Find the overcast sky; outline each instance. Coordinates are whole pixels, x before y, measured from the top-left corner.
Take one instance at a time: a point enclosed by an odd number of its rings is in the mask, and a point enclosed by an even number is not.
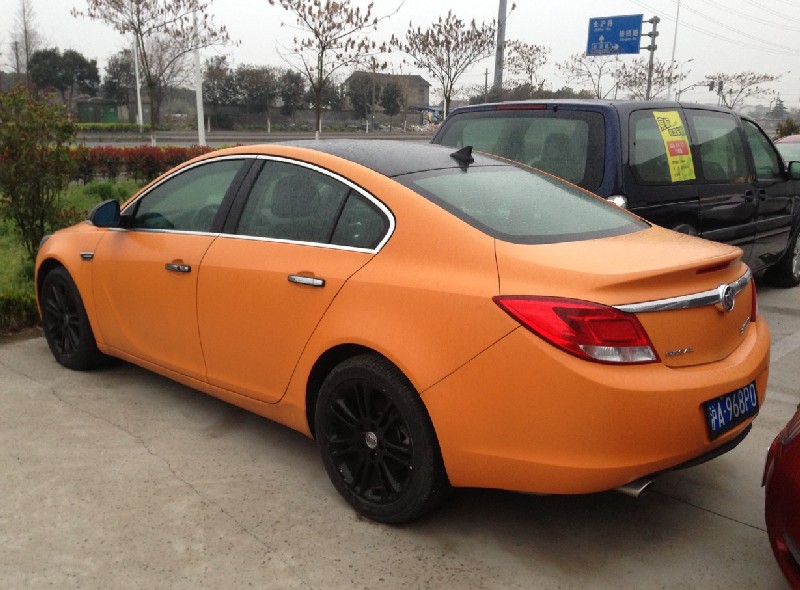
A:
[[[674,57],[690,75],[687,84],[701,81],[705,75],[718,72],[732,73],[749,70],[783,76],[780,81],[771,85],[789,107],[800,106],[800,0],[681,0]],[[551,52],[545,71],[548,88],[556,89],[566,84],[552,65],[586,49],[589,18],[643,13],[645,20],[657,14],[661,19],[656,57],[667,63],[672,57],[678,0],[517,0],[517,6],[507,19],[507,39],[548,46]],[[237,47],[206,50],[205,57],[219,53],[228,55],[233,62],[261,65],[284,65],[279,56],[280,48],[289,46],[294,31],[280,23],[294,24],[289,14],[263,0],[214,0],[211,10],[217,23],[226,25],[232,38],[240,42]],[[37,27],[49,46],[76,50],[91,59],[97,59],[102,73],[107,57],[130,44],[106,24],[70,16],[71,8],[85,8],[84,0],[29,0],[34,6]],[[379,26],[373,37],[379,41],[388,39],[392,33],[403,36],[410,22],[424,28],[450,9],[463,20],[489,21],[497,17],[497,4],[489,0],[405,0],[397,13]],[[11,31],[20,0],[0,0],[0,63],[7,69],[10,56]],[[491,84],[494,60],[485,60],[459,79],[459,86],[482,85],[487,67]],[[715,99],[706,88],[701,87],[684,93],[684,99],[709,102]],[[400,4],[401,0],[375,0],[376,15],[388,14]],[[388,61],[398,68],[402,55],[388,55]],[[365,0],[353,0],[353,4],[365,6]],[[645,24],[644,31],[649,31],[651,25]]]

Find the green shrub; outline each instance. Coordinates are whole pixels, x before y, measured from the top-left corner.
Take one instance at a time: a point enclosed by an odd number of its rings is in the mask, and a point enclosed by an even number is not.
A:
[[[38,322],[38,314],[35,296],[32,290],[12,289],[4,289],[0,291],[0,333],[8,333],[15,332],[28,327],[35,326]]]
[[[74,162],[70,155],[69,145],[75,137],[75,129],[63,107],[52,104],[33,95],[24,87],[19,86],[6,93],[0,93],[0,203],[0,217],[13,222],[29,257],[34,260],[42,236],[58,227],[62,217],[61,195],[66,188],[73,173]]]

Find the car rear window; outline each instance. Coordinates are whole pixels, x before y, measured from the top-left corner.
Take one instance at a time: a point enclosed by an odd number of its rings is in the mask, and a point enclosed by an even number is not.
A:
[[[436,170],[395,177],[397,181],[420,194],[478,229],[498,239],[514,243],[539,244],[586,240],[632,233],[649,227],[647,223],[604,200],[551,177],[521,166],[504,165]]]
[[[603,180],[605,149],[604,117],[601,113],[591,111],[553,110],[548,109],[534,110],[523,109],[517,110],[479,111],[458,114],[446,122],[442,135],[436,138],[437,143],[458,148],[470,145],[475,149],[526,164],[553,174],[589,190],[596,190]]]

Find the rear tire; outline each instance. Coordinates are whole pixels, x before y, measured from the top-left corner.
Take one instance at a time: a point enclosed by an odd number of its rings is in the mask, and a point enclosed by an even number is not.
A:
[[[59,267],[49,272],[43,280],[40,298],[43,328],[48,345],[57,362],[71,370],[86,370],[96,367],[104,357],[99,351],[81,298],[75,283],[65,268]]]
[[[421,398],[398,369],[384,358],[374,354],[364,354],[347,360],[335,367],[322,384],[317,402],[315,416],[316,436],[325,468],[333,484],[346,501],[365,517],[379,522],[395,524],[413,520],[435,507],[445,498],[450,489],[433,426]]]
[[[768,270],[766,275],[769,281],[776,286],[786,288],[796,287],[800,282],[800,228],[794,233],[787,250],[784,255],[777,264]]]

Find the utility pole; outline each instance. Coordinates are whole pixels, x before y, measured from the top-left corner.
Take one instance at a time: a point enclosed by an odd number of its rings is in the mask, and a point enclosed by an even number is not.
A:
[[[484,102],[488,102],[488,68],[486,68],[485,73],[484,97]]]
[[[194,70],[196,98],[197,119],[198,131],[198,142],[200,146],[206,146],[205,120],[204,111],[202,87],[202,78],[199,48],[199,36],[197,10],[197,3],[195,0],[195,7],[193,13],[194,35]]]
[[[18,77],[21,73],[20,57],[19,50],[19,43],[15,40],[13,43],[13,48],[15,60],[15,72]]]
[[[677,0],[677,6],[672,51],[669,72],[669,80],[667,92],[667,100],[670,100],[672,92],[673,85],[675,61],[676,47],[678,31],[681,0]]]
[[[137,112],[136,119],[139,129],[140,135],[143,131],[143,112],[141,92],[140,71],[139,49],[138,44],[138,36],[134,32],[133,47],[133,53],[135,77],[137,104]],[[135,9],[132,1],[129,6],[132,12]]]
[[[648,76],[645,100],[651,100],[652,81],[654,62],[654,53],[657,48],[656,39],[658,35],[657,26],[660,21],[659,16],[655,16],[645,22],[652,23],[653,28],[651,33],[644,33],[651,38],[650,45],[648,45],[647,49],[650,53],[648,71]]]
[[[493,88],[498,90],[502,88],[503,80],[504,59],[506,20],[506,8],[507,4],[506,0],[499,0],[497,35],[497,42],[495,64],[495,68]]]

